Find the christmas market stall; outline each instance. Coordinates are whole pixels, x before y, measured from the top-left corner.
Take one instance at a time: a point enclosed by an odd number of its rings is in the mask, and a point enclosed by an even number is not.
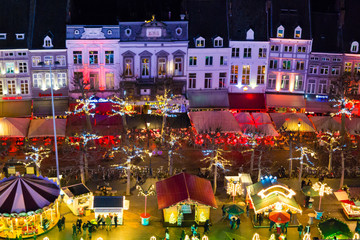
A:
[[[294,197],[296,193],[291,189],[287,186],[278,182],[276,177],[270,176],[263,176],[260,181],[254,184],[247,187],[247,202],[250,203],[250,207],[254,210],[255,215],[259,214],[263,214],[264,217],[267,218],[271,212],[284,212],[291,213],[292,217],[291,224],[297,224],[297,220],[296,213],[302,213],[302,210],[300,206],[296,201]]]
[[[54,137],[53,120],[52,118],[48,119],[35,119],[31,120],[29,129],[28,134],[28,138],[52,137]],[[66,119],[55,119],[57,137],[65,137],[66,127]]]
[[[335,192],[334,193],[337,198],[341,203],[344,212],[348,219],[360,219],[360,187],[353,187],[349,186],[349,187],[344,188],[344,190],[339,190]]]
[[[228,111],[201,111],[197,112],[189,112],[189,116],[191,121],[196,129],[197,133],[214,132],[218,130],[225,133],[240,133],[241,129],[238,123],[232,113]]]
[[[334,218],[331,218],[326,220],[322,221],[318,224],[318,228],[322,239],[353,239],[353,234],[350,230],[347,224],[339,220]]]
[[[112,220],[112,224],[115,224],[115,215],[117,218],[117,224],[122,226],[123,222],[123,210],[127,210],[129,205],[129,203],[125,198],[124,196],[94,196],[94,199],[92,207],[91,207],[94,211],[95,215],[95,219],[96,219],[100,216],[104,216],[105,219],[108,216],[110,216]]]
[[[210,208],[217,208],[217,206],[210,181],[196,176],[185,173],[181,173],[156,183],[156,187],[158,204],[158,208],[163,210],[164,226],[190,226],[196,222],[200,225],[204,224],[206,220],[210,219]]]
[[[14,239],[21,235],[24,238],[33,238],[33,236],[41,234],[47,231],[56,225],[59,219],[60,215],[58,207],[58,199],[60,192],[59,186],[54,182],[41,176],[36,176],[32,175],[23,177],[15,176],[1,180],[0,185],[0,238]]]
[[[82,183],[81,183],[69,186],[67,186],[62,188],[62,192],[64,193],[64,201],[67,205],[74,215],[87,215],[86,210],[90,208],[92,206],[93,196],[92,192]]]

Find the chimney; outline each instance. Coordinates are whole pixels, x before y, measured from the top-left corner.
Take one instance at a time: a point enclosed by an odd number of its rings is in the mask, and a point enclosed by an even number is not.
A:
[[[180,19],[183,21],[184,20],[186,15],[184,14],[180,14]]]
[[[170,10],[168,14],[169,20],[171,20],[171,12]]]

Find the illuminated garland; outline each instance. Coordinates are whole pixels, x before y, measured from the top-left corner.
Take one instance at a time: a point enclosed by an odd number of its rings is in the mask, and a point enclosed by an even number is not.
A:
[[[100,137],[102,136],[98,136],[98,135],[85,132],[81,134],[76,134],[74,137],[79,139],[81,141],[76,141],[72,142],[67,139],[67,141],[70,145],[77,146],[86,147],[89,141],[90,141],[102,138]]]
[[[276,238],[275,234],[272,234],[269,239],[270,240],[276,240]]]
[[[144,190],[142,186],[138,185],[136,185],[136,189],[139,191],[138,196],[151,196],[156,194],[155,187],[154,185],[150,185],[148,189],[149,190]]]
[[[176,220],[174,213],[172,212],[169,219],[169,223],[171,224],[175,224],[177,222],[177,218]]]
[[[211,172],[212,168],[213,167],[218,167],[226,171],[229,171],[224,167],[227,166],[231,166],[230,161],[224,158],[223,155],[225,152],[229,152],[224,150],[217,148],[219,149],[213,150],[208,150],[210,155],[210,153],[215,153],[215,155],[214,157],[210,156],[204,158],[199,161],[201,161],[210,163],[208,168]]]
[[[332,189],[325,183],[320,182],[316,182],[312,187],[315,191],[319,192],[319,196],[324,196],[324,194],[327,194],[328,195],[332,193]]]
[[[122,116],[127,115],[131,116],[137,112],[134,110],[133,109],[133,105],[131,104],[127,101],[120,98],[116,96],[114,96],[114,97],[110,99],[109,97],[108,101],[114,104],[112,106],[119,110],[112,109],[113,114],[110,116],[118,115]]]
[[[227,193],[228,195],[233,196],[233,197],[237,195],[241,195],[243,193],[243,189],[241,187],[241,183],[238,181],[234,181],[231,179],[227,184],[227,189],[226,187]]]
[[[114,153],[122,152],[126,157],[126,161],[125,165],[126,166],[117,164],[111,166],[113,166],[118,168],[131,169],[137,167],[136,165],[132,164],[132,160],[137,157],[141,159],[143,161],[145,161],[145,157],[146,155],[151,156],[152,153],[150,151],[139,148],[135,146],[132,147],[126,146],[123,147],[114,147],[109,151],[112,151]]]
[[[40,168],[41,164],[41,163],[44,159],[49,157],[50,151],[51,153],[50,149],[43,148],[42,146],[38,148],[31,146],[32,152],[29,152],[25,153],[26,157],[26,159],[30,159],[32,162],[28,163],[20,162],[18,163],[23,163],[26,167],[30,165],[33,162],[37,165],[36,166]]]
[[[354,111],[355,105],[355,104],[353,100],[350,100],[346,98],[342,98],[338,100],[337,99],[338,103],[332,106],[335,107],[340,107],[341,109],[336,113],[331,113],[331,116],[340,115],[344,114],[349,117],[350,121],[351,119],[353,109]],[[347,106],[351,105],[350,106],[350,107]]]
[[[178,97],[171,94],[169,97],[170,90],[165,90],[164,94],[162,95],[157,95],[156,97],[156,101],[155,103],[151,103],[149,104],[157,110],[151,114],[161,116],[166,116],[170,113],[177,112],[179,112],[180,108],[179,104],[170,104],[170,101]]]
[[[260,240],[260,235],[257,233],[255,233],[252,238],[252,240]]]
[[[96,108],[96,104],[93,102],[95,97],[95,95],[93,95],[87,99],[83,99],[77,100],[78,104],[76,105],[74,110],[73,112],[69,111],[64,112],[68,115],[72,114],[76,115],[75,114],[83,113],[87,115],[93,116],[96,114],[94,113],[89,112],[93,110]]]
[[[314,165],[314,163],[310,161],[308,154],[309,155],[314,158],[317,159],[317,157],[316,152],[306,147],[295,147],[296,150],[294,151],[300,151],[301,155],[300,157],[292,158],[290,159],[293,160],[300,160],[300,164],[304,164],[303,160],[304,156],[309,164],[310,163],[313,167]]]
[[[303,237],[303,240],[311,240],[311,236],[310,233],[305,233]]]

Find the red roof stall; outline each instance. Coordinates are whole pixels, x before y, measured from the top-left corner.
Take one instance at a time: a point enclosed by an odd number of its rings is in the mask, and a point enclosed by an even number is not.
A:
[[[185,173],[180,173],[164,180],[157,182],[156,185],[158,204],[159,209],[163,209],[164,219],[164,225],[174,226],[175,225],[181,226],[182,225],[191,225],[195,221],[202,225],[210,216],[210,208],[217,208],[217,206],[210,181],[196,176]]]

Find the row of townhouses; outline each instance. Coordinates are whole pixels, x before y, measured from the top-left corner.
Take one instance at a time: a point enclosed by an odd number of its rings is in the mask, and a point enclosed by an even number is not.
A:
[[[9,2],[9,9],[17,9],[21,4],[22,14],[14,14],[5,9],[1,10],[0,55],[0,116],[45,116],[51,113],[50,88],[54,90],[56,114],[62,115],[70,103],[81,97],[81,87],[73,81],[80,79],[88,84],[88,92],[104,99],[114,95],[143,102],[150,101],[168,89],[190,101],[190,108],[196,109],[217,108],[227,108],[239,110],[255,110],[272,109],[280,111],[295,110],[322,113],[329,112],[328,105],[323,104],[327,99],[331,85],[346,71],[354,75],[360,72],[360,21],[356,21],[360,5],[356,0],[335,0],[323,5],[307,0],[252,0],[202,1],[188,0],[182,5],[184,14],[161,21],[153,17],[146,21],[119,21],[114,24],[106,25],[71,24],[71,0],[64,0],[49,4],[46,0],[32,1],[17,1]]]

